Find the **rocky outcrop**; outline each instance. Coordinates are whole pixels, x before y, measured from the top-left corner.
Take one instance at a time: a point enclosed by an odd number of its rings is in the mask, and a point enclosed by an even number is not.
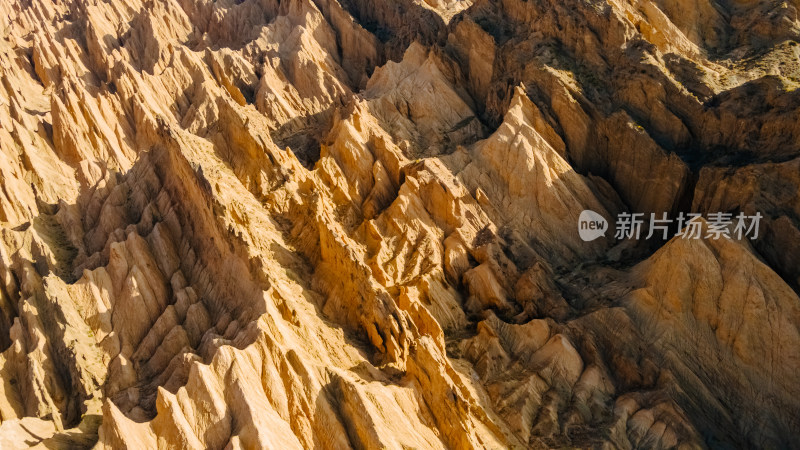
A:
[[[33,0],[0,3],[0,448],[538,448],[571,447],[658,448],[788,448],[798,439],[798,244],[798,19],[793,2],[540,1],[180,0],[54,2]],[[615,216],[691,213],[763,214],[758,239],[616,239]],[[584,242],[576,226],[583,210],[591,210],[610,221],[603,237]]]
[[[752,164],[734,168],[708,167],[701,170],[694,199],[693,208],[699,211],[734,211],[753,216],[760,213],[763,217],[759,222],[758,236],[755,245],[762,257],[791,285],[796,289],[800,284],[794,248],[798,232],[800,212],[796,196],[792,193],[797,192],[799,159],[794,159],[783,162]]]
[[[629,294],[624,303],[642,332],[645,342],[651,342],[662,359],[663,365],[682,388],[678,396],[685,397],[687,406],[699,420],[717,424],[722,431],[713,440],[741,446],[783,447],[793,445],[784,439],[798,426],[796,416],[800,410],[791,373],[800,357],[796,349],[800,334],[797,325],[799,310],[797,296],[785,282],[746,247],[730,239],[710,239],[698,240],[675,238],[648,260],[635,268],[632,275],[644,285]],[[724,432],[738,428],[742,441],[731,439],[738,433]],[[779,355],[772,352],[780,348]]]

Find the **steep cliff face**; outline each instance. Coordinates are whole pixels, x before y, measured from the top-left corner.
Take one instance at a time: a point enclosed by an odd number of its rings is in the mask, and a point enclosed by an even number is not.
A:
[[[0,4],[0,447],[5,448],[450,448],[548,448],[565,446],[623,448],[789,448],[800,439],[800,261],[800,180],[800,22],[797,2],[742,1],[310,0],[12,0]],[[578,235],[578,217],[586,209],[612,219],[619,213],[761,213],[759,239],[617,240],[612,228],[601,238],[587,243]]]

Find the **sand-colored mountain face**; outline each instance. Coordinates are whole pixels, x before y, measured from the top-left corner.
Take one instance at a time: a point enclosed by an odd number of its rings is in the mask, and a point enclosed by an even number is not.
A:
[[[567,446],[614,448],[792,448],[800,441],[800,52],[800,1],[680,0],[3,0],[0,8],[0,448],[201,449],[547,448]],[[603,238],[584,243],[576,225],[583,209],[611,218],[620,213],[762,213],[759,239],[615,240],[613,229]]]

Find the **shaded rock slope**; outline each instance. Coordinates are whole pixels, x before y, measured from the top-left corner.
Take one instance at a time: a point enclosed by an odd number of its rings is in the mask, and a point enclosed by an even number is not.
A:
[[[556,448],[796,448],[800,439],[800,280],[800,1],[752,0],[3,0],[0,8],[0,448],[197,449]],[[669,214],[726,212],[764,215],[758,239],[688,239],[617,241],[612,231],[590,243],[579,239],[577,216],[589,208],[611,219],[621,212]]]

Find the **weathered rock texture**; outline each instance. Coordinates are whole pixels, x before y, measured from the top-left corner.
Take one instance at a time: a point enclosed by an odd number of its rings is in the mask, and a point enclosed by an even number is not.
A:
[[[622,0],[3,0],[0,8],[0,448],[226,449],[465,448],[791,448],[800,442],[800,190],[800,5],[799,1]],[[577,234],[578,214],[588,208],[612,219],[617,213],[762,212],[762,235],[754,242],[709,239],[638,243],[607,237],[584,243]]]

